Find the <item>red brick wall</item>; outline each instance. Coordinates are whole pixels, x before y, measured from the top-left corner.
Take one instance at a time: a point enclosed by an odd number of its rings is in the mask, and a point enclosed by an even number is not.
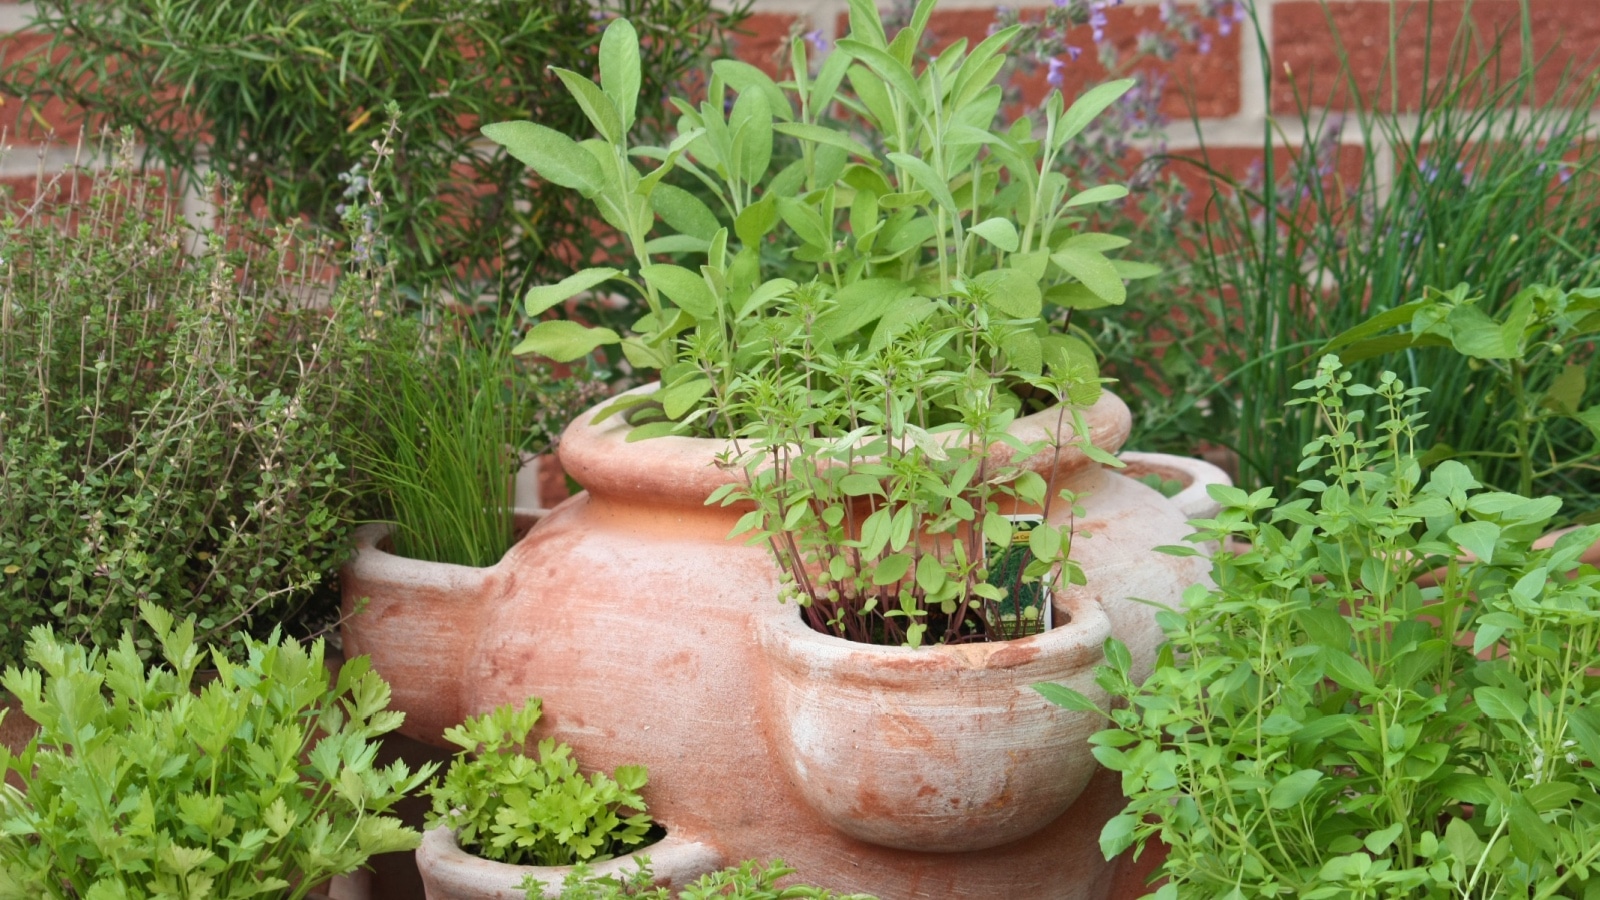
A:
[[[1216,21],[1206,21],[1205,51],[1195,44],[1185,44],[1171,62],[1151,61],[1140,69],[1166,76],[1167,92],[1161,109],[1174,120],[1168,142],[1175,151],[1204,144],[1218,151],[1218,157],[1246,165],[1268,116],[1275,115],[1293,132],[1298,104],[1344,108],[1354,100],[1342,86],[1335,34],[1346,49],[1361,98],[1383,108],[1413,109],[1424,85],[1437,79],[1439,59],[1469,3],[1465,0],[1435,0],[1435,40],[1425,46],[1424,0],[1241,0],[1253,3],[1266,37],[1267,59],[1262,58],[1254,28],[1247,22],[1235,29],[1218,29]],[[1556,89],[1565,66],[1586,77],[1600,65],[1600,0],[1528,0],[1535,53],[1544,59],[1539,88],[1547,95]],[[793,26],[833,41],[845,27],[847,0],[758,0],[737,50],[741,56],[768,69]],[[940,40],[983,35],[999,4],[1037,11],[1050,0],[942,0],[932,26]],[[1141,31],[1159,26],[1163,0],[1103,0],[1106,4],[1105,38],[1125,53],[1131,51]],[[0,164],[0,180],[33,173],[40,161],[30,149],[41,133],[13,100],[0,107],[0,122],[13,149]],[[1473,23],[1486,40],[1501,32],[1515,38],[1520,25],[1518,0],[1472,0]],[[1065,89],[1073,92],[1106,76],[1094,54],[1088,26],[1082,26],[1070,37],[1089,51],[1060,71]],[[0,34],[21,29],[32,6],[26,2],[0,0]],[[1043,71],[1024,82],[1024,98],[1038,98],[1045,90]],[[1397,26],[1397,63],[1392,72],[1389,64],[1391,19]],[[1270,65],[1275,77],[1271,94],[1262,87],[1262,65]],[[1202,0],[1175,0],[1182,9],[1196,13]],[[58,152],[44,159],[47,165],[70,160],[71,154]],[[28,37],[0,42],[12,54]],[[67,119],[66,110],[47,108],[44,115]],[[1431,72],[1423,66],[1431,52]]]

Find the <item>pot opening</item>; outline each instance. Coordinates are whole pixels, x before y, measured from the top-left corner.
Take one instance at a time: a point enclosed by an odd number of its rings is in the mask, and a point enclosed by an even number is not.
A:
[[[513,529],[511,538],[502,553],[502,557],[525,538],[530,531],[543,519],[543,513],[531,513],[522,509],[513,510]],[[373,546],[381,552],[407,559],[416,559],[423,562],[436,562],[438,561],[417,557],[409,557],[396,552],[393,533],[394,523],[384,522],[390,529]]]

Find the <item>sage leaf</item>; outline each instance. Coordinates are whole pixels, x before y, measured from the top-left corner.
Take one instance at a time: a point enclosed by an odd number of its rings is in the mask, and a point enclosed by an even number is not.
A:
[[[661,403],[667,417],[674,420],[679,419],[691,408],[710,392],[713,384],[704,376],[696,373],[658,392],[657,398]]]
[[[592,82],[575,72],[563,68],[551,66],[551,70],[558,76],[595,128],[606,141],[612,144],[622,144],[625,133],[621,118],[612,99]]]
[[[1112,305],[1121,305],[1126,299],[1126,288],[1115,268],[1103,254],[1095,250],[1077,247],[1068,247],[1051,254],[1051,260],[1064,271],[1075,278],[1100,299]]]
[[[640,272],[647,282],[665,295],[680,308],[701,322],[715,320],[717,315],[717,302],[703,276],[679,266],[667,264],[659,264],[641,267]]]
[[[1079,192],[1067,200],[1063,205],[1063,209],[1086,205],[1095,204],[1121,199],[1128,195],[1128,189],[1121,185],[1110,184],[1093,187]]]
[[[1079,97],[1064,114],[1057,125],[1054,136],[1055,146],[1050,148],[1052,153],[1056,152],[1080,132],[1097,116],[1135,85],[1135,79],[1122,79],[1096,86]]]
[[[600,267],[581,270],[553,285],[536,286],[529,290],[524,301],[525,311],[530,317],[537,316],[547,311],[556,305],[621,274],[617,269]]]
[[[878,320],[894,306],[912,295],[913,289],[910,284],[895,279],[870,278],[847,285],[835,294],[835,307],[818,317],[815,324],[816,329],[833,340],[839,340]]]
[[[970,232],[979,236],[996,247],[1009,253],[1019,250],[1020,239],[1015,227],[1008,219],[993,217],[970,227]]]
[[[953,215],[959,215],[960,209],[950,191],[947,183],[923,160],[907,154],[895,152],[886,154],[889,160],[905,170],[918,187],[929,192],[939,205]]]
[[[722,226],[714,213],[694,194],[670,184],[662,183],[654,188],[650,196],[651,206],[664,222],[684,235],[688,235],[708,243]]]
[[[598,327],[590,328],[568,320],[550,320],[541,322],[529,331],[513,350],[513,354],[520,355],[532,353],[547,357],[557,362],[571,362],[586,356],[600,346],[619,342],[619,336],[609,328]]]
[[[600,167],[590,154],[569,137],[557,131],[530,121],[511,121],[486,125],[481,130],[485,136],[506,148],[509,154],[531,168],[544,179],[558,185],[578,190],[586,197],[592,197],[600,191],[605,180]]]
[[[774,126],[774,131],[814,143],[834,146],[844,150],[853,155],[870,160],[875,159],[875,153],[859,141],[842,132],[823,126],[804,123],[779,123]]]
[[[640,48],[636,30],[626,18],[617,18],[608,24],[602,36],[599,51],[599,64],[602,89],[612,102],[620,118],[623,135],[631,129],[635,119],[641,82],[641,65]]]

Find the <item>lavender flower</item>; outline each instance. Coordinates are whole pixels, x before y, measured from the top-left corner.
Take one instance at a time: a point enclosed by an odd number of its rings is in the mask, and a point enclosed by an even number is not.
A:
[[[821,30],[817,29],[804,34],[804,38],[819,54],[827,51],[829,45]]]

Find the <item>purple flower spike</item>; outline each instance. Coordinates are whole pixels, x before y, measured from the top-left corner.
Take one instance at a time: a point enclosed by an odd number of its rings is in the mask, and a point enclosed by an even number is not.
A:
[[[1176,0],[1162,0],[1159,10],[1160,20],[1164,23],[1170,23],[1178,14]]]
[[[1083,48],[1073,45],[1067,45],[1065,49],[1071,61],[1075,62],[1079,60],[1083,52]]]
[[[1067,63],[1056,57],[1051,57],[1048,61],[1048,67],[1047,82],[1054,87],[1062,87],[1064,83],[1064,76],[1063,71]]]
[[[1560,183],[1564,185],[1570,182],[1573,177],[1573,167],[1563,164],[1558,167],[1557,173]]]
[[[817,29],[806,33],[803,38],[820,54],[827,51],[829,45],[821,30]]]
[[[1105,38],[1105,30],[1108,22],[1105,12],[1107,4],[1104,0],[1096,0],[1090,4],[1090,11],[1088,21],[1093,31],[1093,39],[1096,44],[1104,43]]]
[[[1207,32],[1202,32],[1198,41],[1198,49],[1201,54],[1210,54],[1212,47],[1212,36]]]

